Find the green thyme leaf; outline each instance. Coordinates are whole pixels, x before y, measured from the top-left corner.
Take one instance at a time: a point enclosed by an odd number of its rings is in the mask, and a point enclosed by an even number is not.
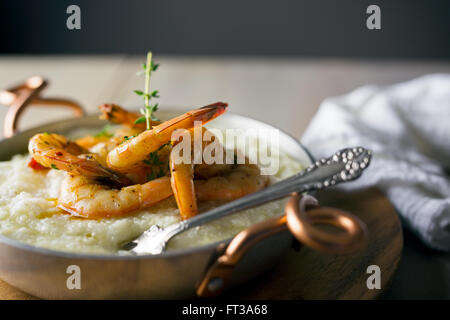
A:
[[[147,175],[147,180],[150,181],[155,179],[160,178],[166,175],[166,173],[161,167],[157,173],[154,169],[150,174]]]
[[[159,63],[154,65],[152,61],[151,65],[152,67],[152,71],[156,71],[159,67],[160,64]]]
[[[141,117],[137,119],[136,119],[134,123],[136,124],[140,124],[145,122],[146,120],[145,116],[143,116]]]

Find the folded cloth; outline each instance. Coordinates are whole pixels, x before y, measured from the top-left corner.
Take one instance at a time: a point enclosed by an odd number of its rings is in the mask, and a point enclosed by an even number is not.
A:
[[[429,247],[450,252],[450,180],[449,176],[450,160],[450,74],[436,74],[421,77],[411,81],[387,87],[382,87],[371,85],[357,89],[347,95],[326,99],[322,104],[303,136],[302,141],[315,157],[328,156],[340,148],[358,146],[363,146],[373,151],[373,158],[370,166],[358,180],[340,186],[349,190],[372,186],[376,186],[382,190],[393,204],[402,218],[403,224],[415,232]]]

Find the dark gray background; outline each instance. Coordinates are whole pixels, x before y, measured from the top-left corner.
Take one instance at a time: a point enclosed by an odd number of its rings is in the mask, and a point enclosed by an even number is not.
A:
[[[189,1],[159,0],[146,1],[142,0],[57,0],[1,0],[0,5],[0,30],[1,34],[0,53],[116,53],[141,54],[150,49],[159,54],[242,55],[323,56],[377,58],[417,58],[450,59],[450,0],[384,0],[380,1],[354,0],[260,0],[256,1],[232,0],[223,1],[211,0],[193,0]],[[66,7],[71,4],[80,5],[82,13],[82,30],[69,32],[66,27]],[[369,31],[366,27],[366,8],[371,4],[380,5],[382,13],[382,31]]]

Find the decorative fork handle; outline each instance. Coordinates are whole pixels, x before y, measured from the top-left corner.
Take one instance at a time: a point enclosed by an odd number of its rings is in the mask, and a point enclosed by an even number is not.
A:
[[[301,172],[278,183],[271,185],[266,188],[213,209],[189,219],[162,229],[156,226],[151,228],[134,241],[135,248],[130,251],[136,253],[159,253],[163,251],[166,243],[174,236],[186,230],[226,216],[276,200],[283,198],[292,194],[322,189],[342,182],[354,180],[360,176],[365,168],[369,165],[371,157],[371,152],[365,148],[359,147],[354,148],[349,148],[338,151],[333,156],[319,160],[312,164]],[[143,250],[152,241],[155,243],[159,241],[162,244],[150,252]]]

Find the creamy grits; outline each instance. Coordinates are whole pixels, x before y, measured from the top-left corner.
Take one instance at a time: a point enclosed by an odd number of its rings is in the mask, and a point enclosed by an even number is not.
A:
[[[66,173],[59,170],[50,170],[42,172],[32,170],[27,165],[30,159],[30,155],[16,155],[9,161],[0,162],[0,234],[5,236],[34,246],[69,252],[100,254],[117,254],[118,250],[122,244],[136,237],[151,226],[156,224],[163,227],[179,222],[179,215],[176,203],[173,197],[167,199],[152,207],[125,217],[99,220],[91,220],[71,217],[56,207],[60,184]],[[215,242],[229,238],[253,224],[282,214],[286,200],[272,202],[263,206],[245,211],[187,231],[174,238],[169,245],[168,250],[187,248]],[[280,153],[280,164],[279,169],[273,180],[283,179],[303,169],[302,165],[285,154]],[[203,211],[220,203],[203,203],[199,209]]]

